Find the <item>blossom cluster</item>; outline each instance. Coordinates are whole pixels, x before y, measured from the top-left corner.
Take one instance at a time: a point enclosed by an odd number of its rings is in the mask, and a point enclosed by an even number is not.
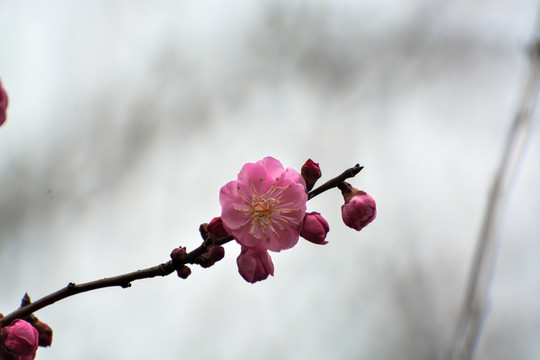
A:
[[[300,173],[290,168],[285,169],[279,161],[271,157],[266,157],[260,161],[245,164],[239,173],[237,179],[229,182],[220,189],[219,199],[222,210],[220,217],[213,219],[207,229],[218,237],[232,236],[241,246],[240,254],[237,259],[239,273],[247,282],[254,283],[274,275],[274,267],[269,251],[276,252],[289,249],[296,245],[300,237],[319,245],[327,244],[326,237],[329,231],[329,225],[319,212],[307,212],[308,193],[322,174],[319,165],[310,159],[303,166]],[[346,225],[358,231],[374,220],[376,216],[376,204],[372,197],[364,192],[354,188],[345,181],[339,185],[345,200],[342,209],[343,220]]]
[[[240,253],[237,258],[238,271],[247,282],[252,283],[267,279],[269,275],[274,275],[274,265],[269,252],[278,252],[292,248],[298,243],[300,237],[318,245],[328,244],[326,238],[330,228],[328,222],[318,211],[307,212],[307,200],[313,196],[334,187],[340,188],[345,201],[341,208],[343,221],[348,226],[359,231],[376,218],[376,204],[372,197],[363,191],[356,189],[339,177],[310,192],[322,174],[319,165],[310,159],[302,166],[300,173],[291,168],[285,168],[276,158],[266,157],[260,161],[244,164],[236,179],[225,184],[218,193],[222,215],[199,227],[204,240],[200,247],[188,253],[185,247],[176,248],[171,253],[171,261],[148,269],[115,277],[116,285],[128,287],[131,281],[143,278],[168,275],[176,270],[178,276],[185,279],[192,273],[187,264],[198,264],[206,269],[225,256],[223,244],[234,239],[240,246]],[[31,360],[35,358],[38,346],[46,347],[52,344],[52,329],[34,316],[26,306],[30,304],[30,298],[26,294],[19,310],[4,317],[0,313],[0,360]],[[0,127],[6,120],[8,97],[0,81]],[[79,292],[56,292],[48,296],[56,298],[51,303]],[[92,282],[92,289],[110,286],[110,278]],[[362,169],[356,165],[354,174],[345,178],[352,177]],[[71,290],[77,285],[70,283],[66,289]]]

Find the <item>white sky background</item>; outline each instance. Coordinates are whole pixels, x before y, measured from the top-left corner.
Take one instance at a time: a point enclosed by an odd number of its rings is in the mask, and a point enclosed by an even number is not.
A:
[[[218,195],[221,186],[235,178],[242,165],[269,155],[298,170],[308,157],[320,163],[324,181],[358,162],[366,168],[351,182],[374,196],[379,207],[376,221],[358,234],[341,223],[339,192],[328,192],[308,203],[308,210],[321,212],[330,222],[329,244],[323,247],[304,242],[290,250],[273,255],[276,277],[251,286],[238,275],[235,261],[240,246],[226,244],[226,258],[210,269],[192,268],[193,274],[185,281],[172,276],[135,282],[131,289],[106,289],[70,298],[36,313],[54,328],[53,347],[39,350],[37,359],[433,359],[442,357],[454,329],[490,183],[501,154],[503,141],[518,105],[527,74],[525,50],[533,31],[537,8],[536,1],[313,1],[309,2],[237,1],[0,1],[0,77],[10,96],[8,121],[0,130],[0,312],[14,311],[26,290],[34,300],[72,282],[83,282],[164,263],[173,247],[184,245],[191,249],[199,245],[198,225],[220,214]],[[535,121],[525,157],[500,224],[500,251],[490,299],[490,311],[477,352],[477,359],[540,357],[540,222],[539,121]]]

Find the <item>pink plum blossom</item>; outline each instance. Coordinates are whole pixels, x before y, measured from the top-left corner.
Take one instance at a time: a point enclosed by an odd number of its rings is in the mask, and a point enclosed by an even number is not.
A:
[[[346,225],[358,231],[362,229],[374,220],[377,213],[375,200],[368,194],[362,191],[358,191],[354,196],[350,197],[342,207],[342,219]]]
[[[0,83],[0,127],[6,120],[6,112],[8,104],[8,98],[7,94],[2,85],[1,80]]]
[[[289,167],[285,170],[279,161],[271,157],[267,157],[257,162],[245,164],[238,175],[237,180],[228,183],[222,187],[219,196],[222,209],[221,217],[225,230],[235,238],[237,242],[246,247],[258,247],[268,250],[278,252],[292,247],[297,243],[305,213],[307,197],[305,181],[299,173]]]
[[[301,231],[300,236],[309,241],[316,244],[323,245],[329,243],[325,239],[327,234],[329,231],[329,227],[328,223],[319,213],[315,212],[306,213]]]
[[[29,323],[23,320],[15,320],[11,325],[2,329],[2,338],[4,343],[4,347],[11,353],[24,359],[34,359],[36,351],[38,347],[39,335],[37,330]]]
[[[274,266],[268,251],[264,248],[259,246],[257,247],[249,247],[242,246],[241,252],[237,259],[238,270],[241,276],[247,281],[251,283],[254,283],[258,281],[265,280],[270,275],[274,276]]]

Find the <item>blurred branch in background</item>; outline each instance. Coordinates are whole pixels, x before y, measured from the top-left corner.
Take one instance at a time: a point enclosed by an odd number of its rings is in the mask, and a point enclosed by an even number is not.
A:
[[[537,24],[532,45],[530,51],[530,73],[519,108],[507,135],[504,151],[488,195],[488,200],[484,215],[481,231],[479,236],[469,277],[464,300],[451,346],[448,358],[454,360],[460,360],[471,359],[479,339],[481,330],[485,319],[488,292],[495,267],[498,247],[497,236],[497,224],[500,224],[501,216],[508,194],[508,190],[515,177],[516,171],[523,157],[525,146],[529,138],[532,120],[535,113],[540,83],[540,26]]]

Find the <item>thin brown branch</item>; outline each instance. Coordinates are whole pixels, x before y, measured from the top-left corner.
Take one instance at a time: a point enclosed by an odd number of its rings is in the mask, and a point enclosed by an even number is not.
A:
[[[333,188],[337,187],[347,179],[355,176],[364,168],[357,163],[355,166],[346,170],[338,176],[330,180],[308,193],[308,200],[324,192]]]
[[[111,277],[80,284],[71,282],[65,287],[57,291],[45,296],[34,302],[23,305],[20,308],[0,319],[0,328],[9,325],[13,320],[24,318],[43,308],[66,298],[82,293],[108,287],[120,287],[125,288],[130,287],[132,282],[138,280],[151,278],[159,276],[163,277],[171,274],[187,264],[200,263],[198,260],[212,245],[222,245],[233,240],[233,236],[228,236],[213,242],[210,238],[205,238],[202,244],[197,248],[188,253],[182,261],[172,260],[149,268]],[[337,186],[347,179],[353,177],[363,169],[358,164],[354,167],[346,170],[341,174],[314,190],[308,194],[308,200],[321,193]]]
[[[23,318],[43,308],[68,297],[78,294],[98,289],[118,286],[124,288],[130,287],[133,281],[161,276],[162,277],[169,275],[185,264],[194,263],[198,257],[207,251],[207,246],[203,244],[187,254],[185,261],[177,262],[169,261],[149,268],[128,273],[116,276],[79,284],[71,282],[65,287],[38,300],[22,307],[0,319],[0,327],[8,325],[15,319]],[[232,240],[227,237],[227,241]]]

